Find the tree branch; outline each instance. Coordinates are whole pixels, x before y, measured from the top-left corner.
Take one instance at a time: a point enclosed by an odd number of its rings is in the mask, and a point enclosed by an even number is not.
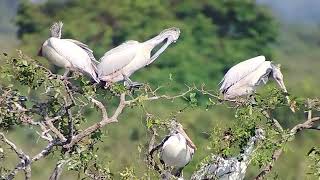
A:
[[[18,172],[18,171],[23,170],[24,170],[25,174],[25,179],[27,180],[31,179],[31,175],[30,160],[29,156],[26,155],[21,149],[17,148],[15,144],[8,140],[3,133],[0,133],[0,140],[7,144],[17,155],[20,159],[21,160],[19,164],[15,167],[15,169],[11,171],[9,175],[8,175],[6,179],[10,180],[13,179]]]
[[[278,121],[278,120],[270,116],[269,112],[268,112],[265,110],[263,110],[262,113],[266,118],[271,120],[273,124],[279,131],[280,132],[284,132],[284,131],[281,125]]]
[[[60,176],[63,170],[64,165],[68,163],[71,159],[72,158],[65,160],[61,160],[57,162],[57,163],[54,170],[53,171],[49,179],[50,180],[59,180],[60,178]]]
[[[282,153],[283,152],[283,148],[282,147],[278,149],[273,152],[272,159],[263,169],[255,178],[255,180],[260,180],[264,179],[265,176],[269,173],[270,173],[274,165],[274,164],[278,159]]]
[[[50,142],[41,152],[36,155],[32,157],[31,161],[32,163],[39,160],[40,159],[48,155],[52,151],[53,147],[59,144],[59,142],[54,140]]]
[[[49,129],[63,142],[66,142],[67,140],[64,136],[59,130],[55,128],[52,122],[54,122],[56,120],[61,118],[61,116],[58,116],[53,118],[45,117],[45,121],[44,122]]]
[[[92,99],[92,102],[96,104],[99,109],[101,110],[102,114],[102,120],[99,122],[87,128],[72,138],[71,142],[63,146],[64,148],[69,149],[73,146],[78,142],[82,140],[84,137],[88,136],[97,130],[103,127],[108,124],[116,122],[118,122],[118,117],[122,112],[126,105],[128,105],[128,104],[125,99],[125,93],[122,93],[120,96],[120,100],[119,104],[112,117],[110,118],[108,118],[106,110],[103,104],[100,102],[94,99]]]

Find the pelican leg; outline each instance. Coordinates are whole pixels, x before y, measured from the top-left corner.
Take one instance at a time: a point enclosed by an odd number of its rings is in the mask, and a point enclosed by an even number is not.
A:
[[[127,76],[123,74],[124,80],[124,85],[130,90],[135,88],[138,89],[142,86],[143,86],[143,84],[138,82],[134,82],[127,77]]]

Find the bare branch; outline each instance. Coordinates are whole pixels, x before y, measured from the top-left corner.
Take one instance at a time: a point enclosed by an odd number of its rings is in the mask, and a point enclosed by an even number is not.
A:
[[[140,96],[134,99],[127,101],[126,100],[126,104],[130,104],[134,103],[138,101],[149,101],[163,99],[171,100],[176,99],[181,97],[185,97],[188,93],[192,92],[195,88],[193,87],[187,87],[190,88],[186,91],[180,94],[174,96],[164,95],[155,95],[157,94],[153,91],[152,93],[151,91],[152,95],[151,97],[145,97],[141,98]]]
[[[147,160],[148,164],[150,164],[154,169],[155,170],[160,174],[164,173],[163,172],[163,171],[158,164],[153,158],[153,150],[154,152],[156,145],[155,147],[155,142],[157,134],[156,130],[155,128],[151,128],[151,133],[152,135],[150,140],[148,149]]]
[[[205,84],[202,84],[201,87],[201,89],[200,89],[196,87],[195,88],[196,90],[204,95],[207,95],[211,97],[215,98],[220,101],[224,101],[224,99],[221,99],[219,96],[219,95],[214,94],[207,90],[205,90]]]
[[[40,159],[48,155],[48,153],[49,155],[54,146],[55,146],[59,143],[55,141],[53,141],[49,143],[41,152],[36,155],[32,157],[31,161],[32,163],[39,160]]]
[[[26,156],[22,150],[17,148],[16,145],[7,139],[6,138],[4,134],[2,133],[0,133],[1,140],[0,138],[0,140],[7,144],[9,146],[10,146],[11,149],[17,154],[20,159],[26,158],[24,157]]]
[[[54,170],[53,171],[49,179],[50,180],[59,180],[60,178],[60,176],[63,170],[64,165],[68,163],[71,159],[72,158],[65,160],[61,160],[57,162],[57,163]]]
[[[272,159],[263,169],[256,177],[255,180],[260,180],[264,179],[265,176],[270,172],[271,172],[272,168],[273,168],[274,164],[278,159],[282,153],[283,152],[283,148],[280,148],[278,149],[273,152]]]
[[[87,128],[72,138],[71,142],[63,146],[64,148],[69,149],[78,142],[82,140],[83,138],[88,136],[97,130],[103,127],[108,124],[116,122],[118,122],[117,118],[120,115],[127,104],[125,98],[125,93],[122,93],[120,96],[120,100],[119,104],[112,117],[110,118],[108,118],[106,110],[102,103],[96,100],[92,99],[94,104],[95,103],[102,112],[102,116],[103,116],[101,121]]]
[[[284,131],[282,127],[278,121],[278,120],[270,116],[270,114],[265,110],[263,110],[262,113],[266,118],[272,120],[273,125],[280,131],[278,132],[283,132]]]
[[[58,129],[54,127],[53,122],[56,120],[61,118],[61,116],[58,116],[53,118],[45,117],[45,121],[44,122],[49,129],[63,142],[66,142],[67,140],[64,136]]]
[[[290,134],[293,135],[294,135],[298,132],[304,129],[314,129],[313,127],[316,122],[320,121],[320,117],[315,117],[313,118],[312,118],[303,123],[297,125],[290,130]]]
[[[8,140],[3,133],[0,133],[1,140],[0,138],[0,140],[7,144],[17,155],[21,160],[15,168],[16,169],[13,169],[7,177],[6,179],[10,180],[14,178],[17,173],[21,170],[24,170],[25,174],[25,179],[27,180],[31,179],[31,175],[30,160],[29,156],[26,155],[21,149],[17,148],[15,144]]]
[[[102,115],[102,119],[108,119],[108,115],[105,107],[101,102],[96,100],[97,99],[91,98],[91,100],[101,111]]]
[[[123,92],[120,96],[120,101],[118,106],[112,117],[111,116],[112,121],[118,122],[116,121],[118,121],[117,119],[118,117],[122,112],[126,105],[128,105],[128,104],[125,99],[126,94],[124,93]]]

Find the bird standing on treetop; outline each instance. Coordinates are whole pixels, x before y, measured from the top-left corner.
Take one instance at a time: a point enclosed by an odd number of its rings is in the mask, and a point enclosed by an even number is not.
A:
[[[98,73],[99,79],[106,82],[106,88],[112,83],[124,80],[126,85],[130,87],[138,87],[142,85],[142,84],[136,82],[132,82],[129,78],[133,73],[141,68],[150,64],[173,42],[175,42],[179,37],[181,31],[177,28],[173,27],[168,29],[163,30],[160,34],[149,40],[141,43],[137,41],[130,40],[112,49],[105,53],[103,57],[100,60],[100,64],[96,67],[98,67]],[[156,53],[151,56],[151,51],[158,45],[165,41],[166,39],[166,42]]]
[[[61,22],[54,22],[50,29],[51,33],[51,37],[45,41],[39,51],[38,55],[46,58],[54,64],[58,66],[66,69],[63,78],[67,77],[70,71],[78,71],[83,72],[91,76],[96,82],[100,82],[97,76],[96,71],[96,65],[91,61],[96,61],[93,55],[93,51],[86,45],[76,40],[70,39],[61,39],[61,34],[63,23]]]
[[[266,84],[269,78],[273,78],[282,90],[287,94],[287,91],[283,80],[283,76],[280,70],[280,65],[273,64],[271,61],[266,61],[265,56],[259,56],[252,58],[245,61],[241,62],[229,69],[220,83],[221,84],[220,91],[223,95],[225,100],[232,100],[241,97],[250,95],[254,93],[256,89],[259,85]],[[289,96],[285,95],[289,105],[291,106]],[[294,108],[290,107],[293,112],[294,112]]]
[[[190,162],[196,149],[196,147],[192,141],[185,132],[181,124],[175,121],[171,121],[171,127],[170,134],[163,139],[161,143],[152,149],[149,154],[152,157],[153,152],[161,148],[160,153],[160,160],[162,164],[166,167],[168,167],[169,166],[173,168],[171,172],[171,174],[177,177],[181,177],[183,168]]]

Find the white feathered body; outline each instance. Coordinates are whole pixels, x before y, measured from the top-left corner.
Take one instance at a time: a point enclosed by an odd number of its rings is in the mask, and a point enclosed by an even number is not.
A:
[[[134,72],[143,67],[149,64],[151,53],[153,46],[149,45],[145,43],[140,43],[137,41],[129,41],[124,43],[117,47],[105,53],[103,57],[100,59],[101,63],[97,66],[99,79],[108,82],[116,82],[124,80],[124,76],[130,77]]]
[[[92,78],[97,79],[97,78],[94,65],[86,51],[74,43],[68,40],[52,37],[47,40],[43,44],[41,52],[44,57],[45,57],[54,64],[60,67],[61,67],[75,71],[79,71],[84,72],[89,74]]]
[[[188,146],[186,140],[181,134],[177,133],[169,137],[162,147],[161,154],[160,153],[161,158],[167,166],[172,166],[176,168],[181,168],[187,165],[191,160],[194,153],[194,149]]]
[[[222,86],[221,84],[220,90],[224,95],[224,99],[233,99],[237,97],[247,96],[253,93],[259,85],[267,83],[268,79],[268,76],[272,69],[270,61],[265,61],[265,56],[260,56],[244,61],[234,66],[227,72],[222,81]]]

